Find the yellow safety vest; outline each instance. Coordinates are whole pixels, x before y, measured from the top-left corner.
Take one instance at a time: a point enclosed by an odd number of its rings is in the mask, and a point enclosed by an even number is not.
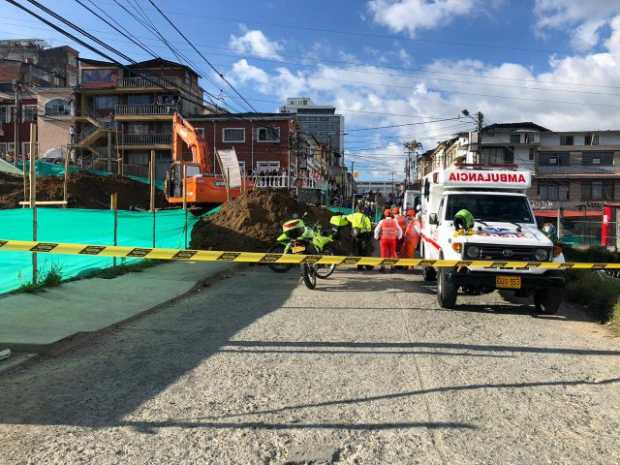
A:
[[[360,212],[357,212],[346,216],[346,218],[351,224],[353,228],[357,228],[363,232],[370,232],[372,229],[372,225],[370,219],[364,214]]]

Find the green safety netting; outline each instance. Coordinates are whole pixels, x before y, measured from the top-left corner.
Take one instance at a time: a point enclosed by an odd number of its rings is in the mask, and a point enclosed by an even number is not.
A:
[[[38,159],[35,164],[36,166],[36,172],[37,176],[64,176],[64,165],[45,162]],[[81,168],[70,164],[69,169],[69,174],[75,173],[84,172],[100,176],[110,176],[111,172],[98,170]],[[149,184],[149,179],[145,177],[126,175],[124,176],[128,178],[145,184]],[[156,180],[155,185],[158,190],[163,190],[165,184],[160,180]],[[22,166],[21,160],[17,164],[17,168],[21,170]]]
[[[38,241],[98,244],[113,244],[114,212],[109,210],[63,209],[38,208]],[[194,224],[198,218],[179,209],[157,211],[155,217],[156,233],[156,247],[184,248],[186,237],[188,241]],[[43,275],[53,267],[59,270],[64,280],[73,277],[88,270],[113,266],[113,258],[107,257],[38,254],[39,272]],[[152,247],[153,214],[149,212],[118,211],[118,245]],[[0,251],[0,294],[16,289],[21,285],[31,282],[32,272],[32,259],[29,253]],[[0,211],[0,239],[25,240],[32,240],[32,209],[8,209]],[[187,218],[187,237],[185,227]],[[117,264],[124,260],[119,258]]]

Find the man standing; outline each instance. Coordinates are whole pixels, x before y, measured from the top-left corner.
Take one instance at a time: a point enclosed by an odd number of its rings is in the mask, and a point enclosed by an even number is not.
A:
[[[346,216],[346,220],[351,224],[354,246],[354,254],[357,256],[368,256],[372,254],[371,245],[371,238],[372,224],[370,219],[364,212],[365,206],[363,202],[359,202],[357,207],[358,211]],[[361,271],[364,267],[362,265],[358,265],[357,269]]]
[[[374,238],[380,241],[380,252],[382,258],[398,258],[397,251],[397,241],[402,238],[403,233],[398,223],[392,216],[392,212],[389,208],[384,211],[384,219],[379,222],[375,228],[374,233]],[[384,267],[382,266],[380,271],[384,271]]]

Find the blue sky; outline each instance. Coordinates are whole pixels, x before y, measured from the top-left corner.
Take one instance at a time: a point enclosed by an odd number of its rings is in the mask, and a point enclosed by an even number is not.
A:
[[[402,142],[416,138],[429,148],[455,131],[471,128],[466,119],[417,124],[437,119],[456,118],[463,108],[484,113],[487,122],[533,121],[556,130],[620,128],[620,2],[613,0],[400,0],[284,1],[154,0],[218,68],[223,72],[258,111],[275,111],[287,96],[311,96],[317,103],[335,104],[346,118],[347,163],[354,161],[363,178],[389,177],[392,171],[402,173]],[[204,77],[202,84],[214,97],[221,97],[230,110],[248,110],[247,106],[235,99],[227,87],[163,20],[146,0],[99,0],[95,3],[131,31],[155,53],[169,59],[179,60],[156,36],[119,7],[118,2],[136,14],[139,6],[168,40],[193,62]],[[148,54],[119,35],[72,0],[40,1],[137,60],[152,58]],[[44,38],[53,45],[73,43],[4,1],[0,6],[4,38]],[[96,57],[93,53],[76,46],[85,57]],[[401,125],[400,127],[359,131],[366,128]]]

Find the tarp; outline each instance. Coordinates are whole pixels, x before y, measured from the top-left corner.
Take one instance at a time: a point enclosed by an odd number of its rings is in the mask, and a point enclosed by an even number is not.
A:
[[[14,166],[13,164],[9,163],[4,160],[0,159],[0,171],[3,172],[10,174],[18,175],[22,176],[22,171]]]
[[[113,244],[114,211],[106,210],[38,208],[38,241],[102,244]],[[152,246],[153,213],[147,212],[118,211],[118,245]],[[57,268],[64,279],[74,277],[87,270],[110,267],[114,263],[111,257],[81,256],[71,256],[40,254],[38,258],[40,273],[44,275],[52,267]],[[32,275],[32,264],[31,253],[0,252],[0,294],[8,292],[30,282]],[[185,248],[185,211],[178,209],[157,211],[155,219],[156,229],[156,247]],[[32,240],[32,209],[9,209],[0,211],[0,239]],[[188,230],[187,235],[188,241],[194,224],[198,219],[192,215],[187,213]],[[122,259],[117,259],[119,265]]]
[[[49,163],[41,160],[36,160],[36,172],[37,176],[57,176],[61,177],[64,176],[64,164]],[[83,172],[100,176],[110,176],[111,172],[91,169],[84,169],[70,164],[69,169],[69,174]],[[149,184],[149,179],[145,177],[135,176],[130,175],[125,177],[145,184]],[[164,186],[164,181],[156,180],[155,185],[158,190],[163,190]],[[21,170],[21,161],[19,161],[18,166]]]

